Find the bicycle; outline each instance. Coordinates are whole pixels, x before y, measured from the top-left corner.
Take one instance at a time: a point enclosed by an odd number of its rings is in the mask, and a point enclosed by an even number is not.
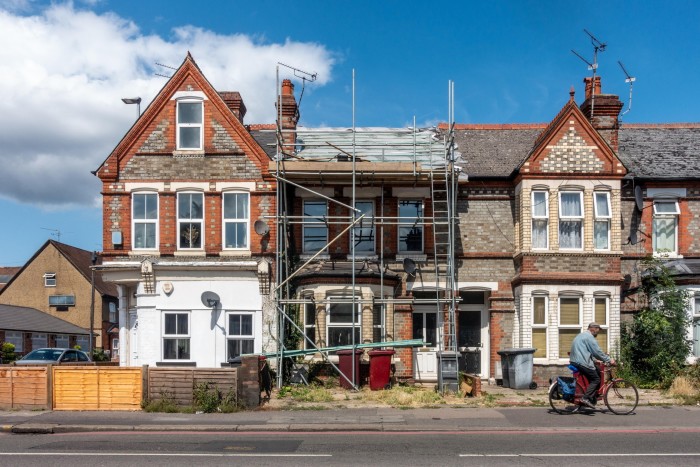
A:
[[[634,384],[621,378],[616,378],[613,374],[613,366],[600,362],[597,366],[601,376],[601,383],[595,395],[595,401],[603,399],[608,409],[615,414],[622,415],[630,414],[636,409],[639,399],[638,390]],[[549,401],[552,408],[557,414],[572,414],[578,412],[583,407],[581,400],[588,385],[588,380],[574,365],[567,366],[573,373],[573,377],[559,377],[553,380],[549,390]],[[576,382],[574,395],[564,389],[559,381],[562,378],[572,379]]]

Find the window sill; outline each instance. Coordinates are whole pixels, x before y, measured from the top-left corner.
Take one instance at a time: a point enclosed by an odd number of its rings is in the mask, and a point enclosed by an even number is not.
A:
[[[683,257],[684,256],[676,253],[668,252],[654,252],[653,255],[654,258],[658,258],[665,259],[663,258],[676,259],[682,259]]]
[[[250,250],[222,250],[219,254],[220,257],[232,257],[251,258],[252,254]]]
[[[330,260],[330,255],[328,254],[321,254],[317,256],[314,258],[317,260]],[[314,254],[305,253],[305,254],[300,255],[300,260],[304,260],[305,261],[310,259],[315,256],[314,255]]]
[[[378,256],[374,253],[360,254],[355,253],[355,260],[359,260],[362,261],[366,260],[370,261],[374,261],[378,260]],[[352,255],[348,254],[346,259],[348,260],[346,261],[352,261]]]
[[[205,153],[204,149],[191,150],[187,150],[179,149],[172,152],[173,156],[180,158],[200,158],[204,157]]]
[[[422,262],[426,262],[427,260],[427,255],[419,252],[414,253],[410,253],[406,252],[408,253],[400,253],[396,255],[396,262],[400,262],[407,258],[415,261]]]
[[[128,256],[133,257],[147,256],[160,257],[160,252],[161,251],[157,250],[143,249],[145,250],[132,250],[128,252]]]
[[[202,250],[179,250],[174,252],[173,255],[176,256],[188,257],[205,256],[206,254],[204,249],[200,249]]]

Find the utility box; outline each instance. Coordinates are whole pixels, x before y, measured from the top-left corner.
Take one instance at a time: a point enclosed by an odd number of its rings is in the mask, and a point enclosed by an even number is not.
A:
[[[457,352],[452,352],[444,351],[442,352],[438,352],[438,381],[443,385],[439,388],[442,393],[447,391],[458,392],[459,388],[459,358],[460,354]]]

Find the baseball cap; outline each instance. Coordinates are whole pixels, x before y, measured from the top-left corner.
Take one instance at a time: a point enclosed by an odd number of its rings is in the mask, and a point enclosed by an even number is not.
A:
[[[600,325],[598,323],[592,322],[588,325],[589,330],[591,328],[600,328]]]

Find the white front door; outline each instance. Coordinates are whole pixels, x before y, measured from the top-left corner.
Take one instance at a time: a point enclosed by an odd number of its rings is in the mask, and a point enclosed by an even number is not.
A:
[[[415,379],[419,381],[436,381],[438,376],[437,371],[438,329],[438,322],[436,308],[433,306],[420,307],[418,305],[413,313],[413,339],[423,339],[424,346],[419,348],[414,348],[413,368]]]

